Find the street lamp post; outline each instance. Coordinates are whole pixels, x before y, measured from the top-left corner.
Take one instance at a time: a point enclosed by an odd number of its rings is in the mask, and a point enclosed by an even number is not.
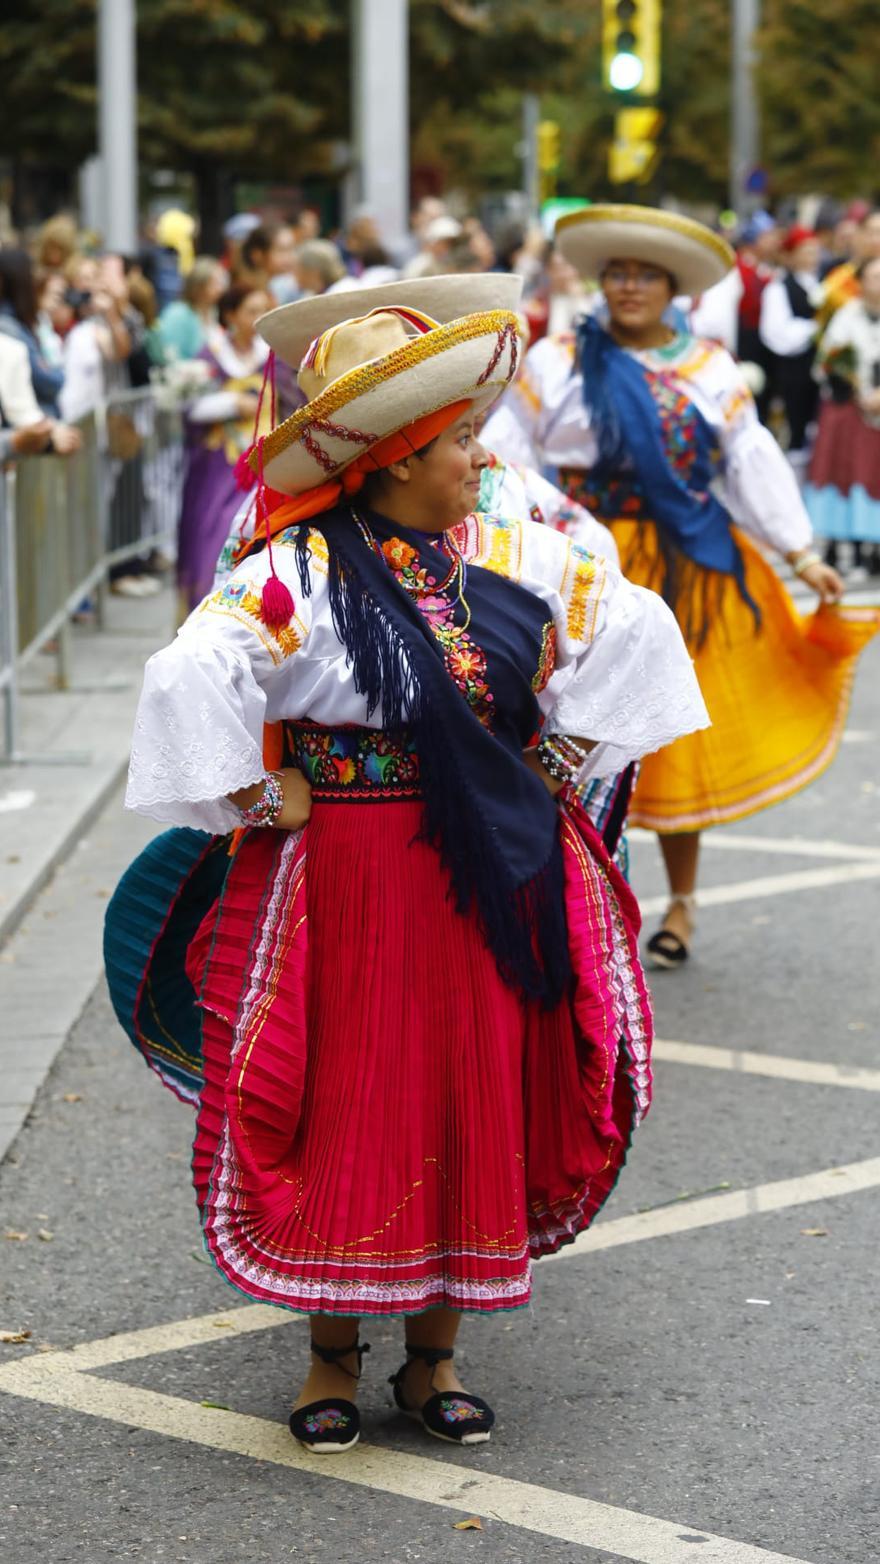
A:
[[[759,131],[757,103],[753,77],[754,61],[754,39],[759,23],[759,0],[732,0],[731,143],[730,184],[729,200],[731,209],[742,215],[747,205],[747,181],[759,162]]]
[[[137,245],[137,182],[135,30],[134,0],[100,0],[98,23],[98,140],[101,175],[101,222],[107,248],[131,253]]]
[[[376,217],[380,232],[392,247],[403,239],[408,231],[409,205],[408,0],[353,0],[353,114],[358,198]]]

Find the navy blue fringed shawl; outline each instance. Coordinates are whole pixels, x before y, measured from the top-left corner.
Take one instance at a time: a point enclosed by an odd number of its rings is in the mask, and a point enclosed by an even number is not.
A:
[[[514,669],[510,655],[501,652],[513,720],[497,721],[492,732],[477,717],[445,668],[442,650],[422,612],[382,558],[367,543],[347,509],[316,518],[329,550],[329,594],[334,626],[344,646],[357,691],[365,697],[370,715],[381,708],[383,728],[411,730],[419,756],[424,800],[422,837],[439,850],[459,912],[474,910],[503,980],[550,1007],[562,998],[570,978],[562,860],[557,807],[545,785],[523,762],[522,751],[540,725],[540,712],[530,682],[539,654],[547,607],[530,592],[484,569],[469,568],[466,593],[480,640],[479,620],[502,614],[506,636],[523,636],[534,650],[534,665]],[[427,535],[404,529],[371,512],[368,524],[378,542],[401,536],[419,553],[418,564],[440,581],[449,573],[450,558]],[[298,528],[296,550],[302,591],[310,595],[308,526]]]
[[[730,516],[712,491],[714,433],[698,407],[692,403],[696,434],[694,460],[687,484],[672,470],[665,451],[657,406],[651,393],[645,369],[633,355],[623,350],[593,318],[580,320],[577,330],[577,362],[582,376],[584,401],[597,442],[599,458],[590,475],[603,482],[629,461],[635,471],[650,508],[649,513],[657,527],[664,564],[663,595],[674,611],[680,610],[678,560],[681,556],[719,577],[731,577],[760,625],[760,611],[747,590],[743,558],[732,534]],[[709,628],[704,615],[702,624],[687,627],[701,645]]]

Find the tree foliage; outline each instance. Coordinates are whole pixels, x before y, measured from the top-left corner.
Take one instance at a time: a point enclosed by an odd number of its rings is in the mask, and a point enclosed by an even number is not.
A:
[[[331,170],[334,146],[350,137],[350,2],[346,0],[137,0],[140,161],[148,167],[288,183]],[[411,113],[414,163],[433,167],[441,181],[474,192],[518,186],[522,93],[539,93],[542,114],[561,123],[560,193],[607,195],[606,166],[615,110],[601,86],[601,0],[411,0]],[[763,103],[766,163],[780,192],[810,187],[843,193],[874,187],[880,154],[880,101],[876,91],[875,0],[765,0],[758,81]],[[39,6],[20,7],[0,30],[0,76],[5,111],[0,122],[0,156],[75,170],[95,149],[95,0],[42,0]],[[665,0],[663,31],[663,158],[659,188],[687,200],[724,199],[729,151],[729,0]]]
[[[872,195],[880,185],[880,97],[878,91],[880,56],[877,39],[878,12],[873,0],[766,0],[763,26],[758,38],[759,54],[757,81],[761,101],[764,159],[773,176],[774,189],[781,194],[817,190],[844,197],[857,193]]]

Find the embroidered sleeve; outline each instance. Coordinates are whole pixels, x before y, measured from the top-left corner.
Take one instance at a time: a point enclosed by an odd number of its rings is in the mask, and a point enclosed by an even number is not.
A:
[[[276,718],[294,674],[296,655],[309,633],[313,599],[300,600],[287,625],[270,630],[261,616],[261,589],[270,569],[266,553],[244,562],[219,589],[208,596],[182,627],[175,641],[148,661],[136,718],[126,798],[127,807],[163,821],[224,834],[237,824],[238,814],[225,795],[257,782],[263,775],[262,742],[264,721]],[[274,548],[276,570],[296,600],[303,597],[291,550]]]

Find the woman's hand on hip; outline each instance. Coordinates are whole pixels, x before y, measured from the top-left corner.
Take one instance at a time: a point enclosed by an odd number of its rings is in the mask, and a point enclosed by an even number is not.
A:
[[[310,816],[312,801],[312,789],[310,783],[298,768],[286,768],[277,773],[281,781],[284,802],[280,814],[275,822],[276,828],[288,830],[298,830],[305,826]]]
[[[310,783],[298,768],[285,768],[273,773],[280,783],[283,803],[280,812],[271,823],[274,828],[288,830],[299,830],[307,823],[311,811],[312,791]],[[262,781],[227,795],[230,801],[240,810],[250,810],[263,799],[267,785]]]

